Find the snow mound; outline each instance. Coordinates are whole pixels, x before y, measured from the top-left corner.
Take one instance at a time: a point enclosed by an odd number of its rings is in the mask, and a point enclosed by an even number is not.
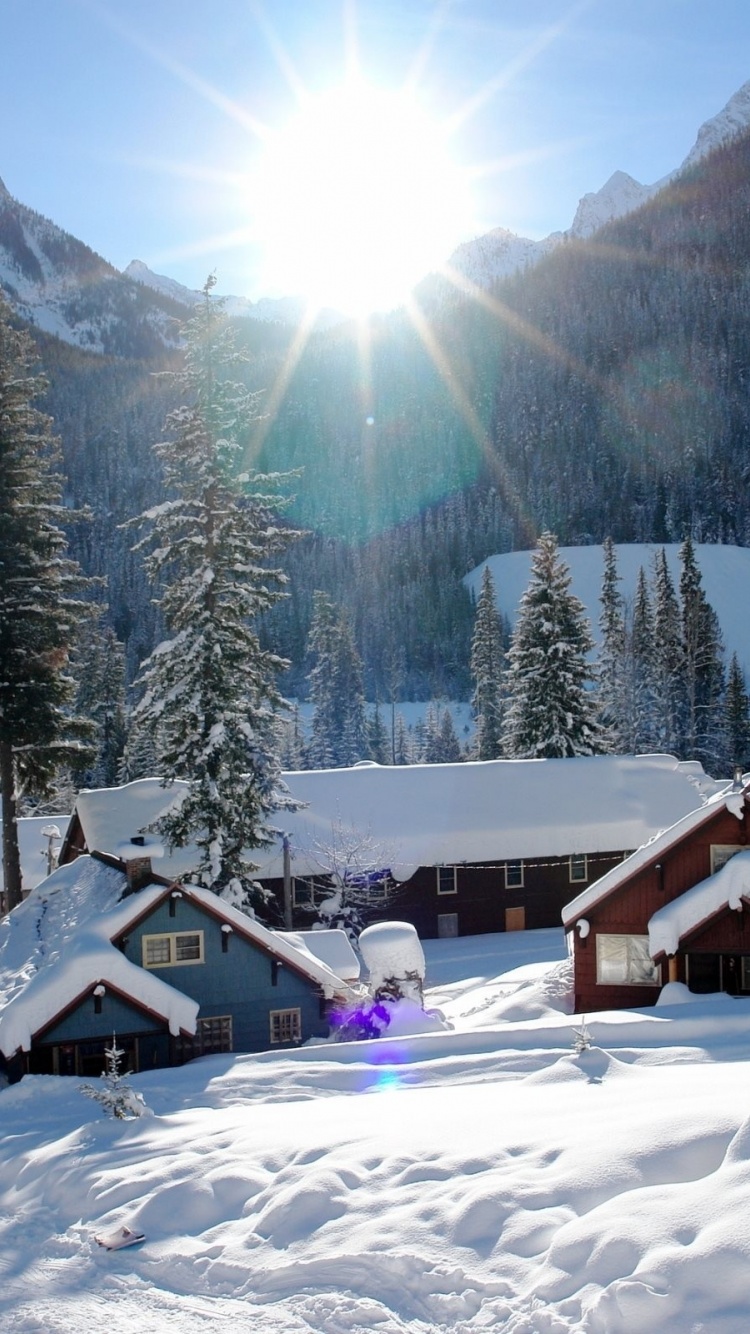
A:
[[[372,925],[361,932],[358,943],[363,958],[370,975],[370,987],[374,993],[390,979],[417,978],[424,981],[426,969],[424,954],[417,932],[412,924],[401,922],[383,922]]]

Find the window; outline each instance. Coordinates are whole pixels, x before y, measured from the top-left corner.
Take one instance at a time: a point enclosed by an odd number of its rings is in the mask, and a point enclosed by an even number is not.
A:
[[[295,877],[293,880],[293,906],[309,906],[314,904],[314,879],[311,877]]]
[[[145,935],[142,941],[142,961],[145,968],[169,967],[204,962],[204,931],[197,932],[165,933],[157,935]]]
[[[437,917],[438,938],[453,938],[458,936],[458,913],[441,913]]]
[[[569,859],[569,878],[571,883],[580,882],[584,882],[588,879],[587,872],[587,854],[572,854]]]
[[[439,866],[437,869],[437,891],[438,895],[457,894],[457,868],[454,866]]]
[[[198,1020],[195,1037],[181,1037],[174,1039],[173,1050],[176,1060],[182,1063],[203,1055],[232,1052],[233,1048],[232,1016],[218,1016]]]
[[[524,885],[524,864],[522,860],[507,861],[504,868],[506,889],[517,888],[522,888]]]
[[[622,935],[600,935],[596,938],[597,956],[597,984],[659,985],[659,970],[650,957],[648,936]]]
[[[711,845],[710,849],[711,865],[711,874],[714,874],[721,869],[736,854],[747,849],[743,845]]]
[[[299,1008],[270,1011],[270,1038],[271,1044],[279,1044],[297,1042],[301,1042],[301,1012]]]

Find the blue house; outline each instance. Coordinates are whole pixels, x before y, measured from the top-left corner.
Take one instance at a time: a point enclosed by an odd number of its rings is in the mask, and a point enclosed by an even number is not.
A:
[[[124,859],[94,853],[62,867],[46,880],[3,923],[0,932],[0,1049],[11,1080],[31,1072],[90,1076],[102,1073],[104,1048],[115,1032],[132,1071],[180,1064],[202,1054],[290,1047],[329,1033],[328,1010],[353,1001],[357,961],[342,933],[321,932],[303,938],[269,930],[204,889],[154,876],[143,846]],[[338,959],[340,972],[335,972],[325,957]]]

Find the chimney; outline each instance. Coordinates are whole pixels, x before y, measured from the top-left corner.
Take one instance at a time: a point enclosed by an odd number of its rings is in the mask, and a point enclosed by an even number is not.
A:
[[[114,850],[116,856],[125,863],[127,882],[126,894],[134,894],[153,881],[152,858],[163,856],[163,847],[158,839],[142,834],[136,834],[128,841],[118,845]]]

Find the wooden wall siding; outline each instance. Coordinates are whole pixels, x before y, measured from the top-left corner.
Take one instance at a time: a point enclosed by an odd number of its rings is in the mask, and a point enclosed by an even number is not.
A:
[[[101,998],[101,1013],[96,1014],[94,994],[85,997],[75,1009],[70,1011],[59,1021],[38,1035],[35,1046],[41,1043],[52,1045],[74,1041],[91,1041],[103,1035],[111,1039],[113,1033],[126,1033],[153,1034],[166,1032],[166,1025],[123,998],[107,990]]]
[[[640,1007],[655,1004],[660,987],[603,986],[596,983],[596,935],[601,934],[628,934],[647,935],[649,918],[663,905],[675,899],[711,874],[711,845],[716,844],[747,844],[750,825],[746,808],[741,821],[723,807],[715,816],[661,857],[661,873],[654,864],[643,869],[601,903],[584,914],[590,925],[590,934],[584,939],[575,931],[574,962],[575,1012],[585,1012],[608,1008]],[[719,926],[710,937],[714,944],[700,943],[700,949],[725,949],[724,945],[714,943],[725,939]],[[724,922],[733,941],[735,931],[744,929],[735,923]],[[666,960],[661,969],[662,982],[669,980]],[[737,952],[738,946],[728,943],[727,950]],[[750,917],[746,934],[750,943]],[[684,981],[684,967],[679,974]]]
[[[727,909],[713,919],[704,927],[683,940],[681,948],[684,952],[700,952],[750,954],[750,907],[740,912]]]
[[[457,913],[460,936],[504,931],[506,908],[525,908],[526,929],[560,926],[562,909],[587,884],[621,862],[625,853],[597,854],[589,859],[589,879],[585,882],[570,882],[569,857],[524,861],[524,884],[522,888],[505,889],[504,861],[483,866],[463,865],[457,866],[457,894],[437,894],[437,871],[435,867],[420,867],[411,879],[403,884],[382,909],[376,907],[371,920],[401,920],[411,922],[422,939],[438,938],[438,916],[447,913]],[[313,917],[300,908],[294,910],[294,929],[309,929]],[[283,883],[277,879],[264,882],[280,901],[283,893]]]
[[[270,1045],[270,1010],[301,1008],[302,1041],[312,1036],[325,1036],[329,1028],[320,1015],[320,991],[316,984],[285,964],[274,971],[271,957],[262,949],[236,932],[230,933],[227,953],[223,952],[221,922],[183,896],[175,900],[175,916],[169,914],[169,898],[165,900],[128,935],[125,956],[140,966],[142,962],[142,937],[151,934],[204,931],[205,962],[148,970],[200,1003],[200,1019],[231,1014],[233,1021],[233,1047],[235,1051],[255,1051],[268,1049]]]

